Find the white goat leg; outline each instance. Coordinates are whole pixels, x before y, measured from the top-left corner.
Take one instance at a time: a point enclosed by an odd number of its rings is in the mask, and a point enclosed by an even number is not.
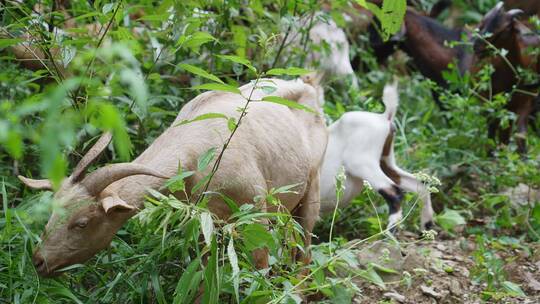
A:
[[[429,192],[425,185],[412,174],[402,169],[396,165],[393,143],[392,141],[389,153],[389,155],[382,157],[382,161],[386,164],[387,168],[393,171],[399,177],[399,181],[394,180],[404,191],[417,193],[423,202],[423,207],[421,213],[421,229],[425,230],[433,228],[433,217],[434,213]]]

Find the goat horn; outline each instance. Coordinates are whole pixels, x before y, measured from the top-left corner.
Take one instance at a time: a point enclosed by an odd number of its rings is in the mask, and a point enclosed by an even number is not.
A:
[[[24,177],[25,176],[18,175],[18,179],[22,182],[27,186],[33,189],[48,190],[52,190],[53,188],[51,181],[47,179],[32,179]]]
[[[126,177],[134,175],[147,175],[167,179],[170,177],[165,176],[157,171],[140,164],[130,163],[119,163],[117,164],[113,164],[99,169],[89,174],[81,183],[92,195],[97,196],[108,186],[114,182]]]
[[[507,12],[507,13],[510,17],[514,18],[520,15],[524,14],[524,11],[520,9],[512,9]]]
[[[501,0],[500,3],[499,1],[495,7],[495,9],[499,10],[500,9],[504,6],[504,4]]]
[[[94,162],[97,158],[105,149],[110,142],[112,138],[112,134],[109,132],[105,132],[107,133],[102,134],[98,140],[92,147],[83,157],[79,162],[73,171],[70,177],[73,183],[79,180],[84,177],[84,173],[88,166]]]

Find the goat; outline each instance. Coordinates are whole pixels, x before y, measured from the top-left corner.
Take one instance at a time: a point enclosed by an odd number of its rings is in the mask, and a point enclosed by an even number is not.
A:
[[[429,190],[411,174],[403,170],[396,165],[393,146],[394,131],[393,122],[399,102],[397,88],[397,83],[384,86],[383,99],[386,108],[383,114],[358,111],[346,113],[328,128],[329,134],[328,144],[321,171],[321,213],[330,213],[336,206],[336,186],[333,180],[343,165],[346,177],[343,197],[339,202],[340,207],[350,203],[354,197],[358,195],[362,189],[364,180],[368,182],[382,195],[389,205],[389,221],[388,228],[393,228],[402,218],[401,202],[403,195],[402,190],[419,193],[424,204],[421,216],[421,229],[430,229],[433,225],[433,213]]]
[[[300,46],[302,42],[301,28],[309,28],[308,36],[310,44],[319,47],[308,52],[305,65],[316,69],[318,73],[323,79],[347,77],[351,77],[353,86],[357,86],[357,80],[352,67],[349,54],[349,50],[350,46],[345,33],[331,18],[320,12],[313,15],[304,16],[295,24],[295,28],[285,40],[283,44],[290,44]]]
[[[540,1],[522,0],[504,0],[503,2],[505,7],[513,9],[521,9],[525,16],[532,16],[537,15],[540,19]],[[440,15],[443,11],[451,6],[453,1],[451,0],[440,0],[434,4],[430,13],[430,17],[435,18]]]
[[[59,77],[63,79],[72,76],[66,66],[70,63],[61,61],[62,49],[57,46],[46,48],[41,45],[36,37],[32,37],[30,33],[26,32],[16,38],[23,40],[21,42],[10,46],[6,48],[20,65],[30,70],[38,70],[42,69],[55,70]],[[46,13],[46,8],[40,4],[35,4],[32,15],[36,19],[31,21],[35,26],[44,28],[51,27],[52,35],[55,39],[59,40],[76,37],[78,35],[68,30],[78,27],[74,20],[67,11],[70,6],[69,1],[61,0],[55,0],[56,4],[56,13],[63,14],[65,20],[62,24],[55,26],[50,25],[43,21],[39,22],[34,20],[44,20],[37,15]],[[98,21],[80,26],[86,30],[85,35],[92,37],[99,37],[101,32],[106,27]],[[148,41],[154,50],[154,59],[156,60],[163,47],[154,37],[150,36]],[[131,29],[132,34],[136,37],[143,37],[147,29],[140,26],[136,26]],[[15,36],[4,29],[0,29],[0,38],[14,38]],[[139,18],[143,11],[138,11],[129,15],[131,20]],[[103,41],[110,44],[109,40]],[[163,54],[160,58],[164,58]]]
[[[324,71],[327,75],[336,77],[345,76],[350,76],[354,77],[354,71],[350,63],[349,50],[349,44],[344,31],[336,25],[334,21],[328,20],[327,22],[319,21],[312,27],[309,33],[310,40],[317,45],[324,43],[328,44],[330,47],[329,53],[312,52],[310,62],[319,62],[319,69]]]
[[[220,113],[238,119],[241,114],[236,110],[245,105],[245,99],[237,94],[225,92],[206,92],[196,97],[183,107],[172,126],[167,129],[138,157],[131,163],[112,164],[98,169],[84,178],[84,171],[106,147],[111,139],[110,135],[104,135],[85,155],[68,178],[64,179],[54,198],[63,208],[53,212],[48,222],[40,244],[33,256],[33,262],[40,276],[54,276],[59,274],[58,270],[69,265],[86,261],[99,251],[107,247],[117,230],[142,208],[146,189],[159,189],[165,182],[167,177],[176,175],[179,163],[187,171],[197,171],[197,158],[212,147],[221,147],[230,134],[226,120],[218,119],[196,121],[179,125],[184,120],[190,121],[206,113]],[[309,247],[311,240],[311,232],[319,212],[319,169],[323,158],[327,140],[327,131],[320,111],[321,103],[315,85],[301,80],[287,81],[276,79],[265,79],[266,85],[277,86],[273,95],[289,99],[319,111],[315,114],[269,102],[254,102],[249,105],[249,112],[243,119],[223,155],[218,169],[213,176],[208,189],[210,193],[219,192],[242,204],[252,202],[254,197],[264,195],[273,187],[297,184],[297,192],[279,195],[281,202],[298,220],[305,231],[305,247]],[[210,196],[208,209],[220,218],[227,219],[231,212],[220,196]],[[250,83],[239,88],[243,97],[252,95],[253,100],[259,100],[268,95],[260,87]],[[187,193],[210,172],[211,164],[205,172],[198,172],[185,180]],[[36,180],[20,177],[21,181],[31,188],[52,189],[50,180]],[[268,255],[254,252],[255,263],[259,267],[268,267]],[[267,206],[262,202],[262,210],[275,211],[276,206]],[[185,198],[183,193],[172,193],[181,199]],[[310,256],[306,253],[303,260],[308,261]],[[201,194],[201,189],[192,195]]]
[[[504,0],[504,6],[513,9],[520,9],[522,10],[524,15],[527,16],[535,16],[535,15],[540,18],[540,1],[520,0]]]
[[[369,29],[370,40],[379,62],[384,62],[395,50],[396,46],[408,54],[413,60],[416,66],[423,76],[432,80],[440,86],[444,88],[448,87],[448,83],[444,80],[442,72],[447,69],[450,63],[456,62],[459,70],[462,74],[469,70],[473,62],[473,56],[472,52],[468,52],[466,47],[462,45],[451,47],[445,45],[446,42],[460,41],[463,35],[468,35],[470,34],[462,29],[448,29],[434,19],[423,15],[411,8],[407,8],[401,31],[388,41],[384,43],[373,25]],[[440,109],[446,109],[440,101],[437,93],[433,92],[434,99]]]
[[[526,154],[527,149],[526,144],[527,123],[530,116],[534,113],[536,97],[538,93],[538,80],[533,84],[523,83],[517,72],[517,68],[532,69],[537,75],[540,71],[540,63],[537,55],[529,53],[528,48],[540,46],[540,37],[532,32],[522,23],[517,18],[524,12],[519,9],[504,11],[504,3],[500,2],[484,16],[478,28],[479,34],[483,36],[489,33],[490,37],[475,38],[473,42],[476,59],[475,69],[479,69],[486,61],[492,64],[494,69],[491,79],[491,92],[483,92],[482,95],[489,98],[489,94],[495,94],[503,92],[514,93],[506,106],[507,109],[517,114],[517,131],[516,142],[518,146],[518,152],[522,155]],[[500,121],[495,118],[488,121],[488,137],[494,140],[499,131],[499,140],[505,144],[509,143],[511,130],[511,126],[503,130],[499,130]],[[500,52],[493,56],[489,55],[488,43],[499,49],[505,49],[507,53],[504,59]],[[518,92],[512,92],[517,88]]]

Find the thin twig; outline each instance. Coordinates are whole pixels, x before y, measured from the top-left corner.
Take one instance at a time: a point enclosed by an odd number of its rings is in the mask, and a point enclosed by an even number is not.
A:
[[[97,46],[96,44],[96,49],[100,47],[114,20],[117,13],[122,5],[123,0],[120,0],[111,17],[105,28],[105,29],[99,40]],[[81,85],[79,85],[76,90],[72,95],[71,97],[73,101],[75,106],[78,107],[78,103],[77,101],[81,87]],[[96,54],[94,54],[92,58],[88,64],[83,75],[87,75],[96,58]],[[101,32],[103,28],[103,26],[102,25],[99,32]],[[90,75],[91,79],[93,75]]]
[[[54,76],[54,74],[49,68],[42,58],[41,58],[35,53],[33,49],[29,47],[25,44],[22,44],[26,51],[30,52],[34,57],[38,61],[42,64],[49,73],[50,74]],[[6,34],[11,38],[15,39],[16,37],[11,34],[4,29],[3,29]],[[25,61],[23,60],[17,59],[17,61]],[[33,59],[29,59],[29,61],[33,61]]]
[[[261,77],[259,73],[255,81],[241,113],[235,126],[227,140],[222,147],[217,159],[213,166],[209,177],[204,189],[198,197],[196,202],[197,204],[201,201],[208,189],[211,181],[218,169],[220,163],[225,151],[230,143],[234,135],[238,129],[240,125],[242,120],[247,113],[247,109],[252,100],[252,96],[254,92]]]
[[[56,73],[56,75],[43,60],[44,59],[39,56],[28,46],[23,44],[23,47],[33,55],[45,68],[54,79],[57,83],[61,83],[63,76],[55,63],[54,58],[50,50],[46,45],[46,43],[40,42],[42,43],[37,42],[36,44],[47,57]],[[29,36],[30,41],[34,40],[38,41],[38,39],[32,35],[29,26],[24,25],[26,32]],[[37,27],[36,30],[40,35],[42,40],[46,40],[46,39],[41,30],[36,23],[32,24]],[[11,17],[21,24],[23,23],[9,10],[6,11],[11,15]],[[27,17],[32,17],[27,14],[24,10],[17,6],[19,10],[25,13]],[[5,29],[4,30],[11,38],[16,38]],[[58,79],[55,78],[58,77]]]
[[[292,29],[293,22],[291,22],[288,27],[287,30],[278,50],[273,62],[271,66],[271,68],[274,68],[275,67],[284,48],[288,37]],[[297,1],[295,0],[295,4],[293,9],[293,13],[292,15],[293,17],[296,15],[297,5]]]
[[[313,20],[315,15],[315,11],[312,11],[310,17],[309,21],[309,25],[304,36],[303,35],[302,50],[303,48],[301,59],[300,66],[304,66],[304,63],[307,52],[307,47],[309,39],[309,33],[311,30],[313,26]]]

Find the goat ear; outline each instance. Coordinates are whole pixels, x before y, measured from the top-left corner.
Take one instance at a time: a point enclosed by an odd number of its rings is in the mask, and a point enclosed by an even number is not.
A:
[[[79,162],[73,171],[70,178],[72,182],[76,182],[81,180],[84,176],[85,171],[91,163],[92,164],[105,149],[110,142],[112,138],[111,132],[107,132],[103,134],[98,140],[92,147],[83,157]]]
[[[20,181],[24,183],[27,186],[33,189],[48,190],[52,190],[53,188],[51,181],[47,179],[32,179],[19,175],[18,177]]]
[[[130,211],[135,209],[136,208],[132,206],[127,203],[116,195],[112,195],[114,196],[108,196],[103,199],[102,200],[102,206],[105,212],[105,213],[109,213],[113,211],[118,210]]]
[[[325,73],[320,71],[315,71],[317,72],[312,72],[301,76],[301,80],[305,83],[309,84],[314,87],[319,87],[321,84],[325,76]]]

